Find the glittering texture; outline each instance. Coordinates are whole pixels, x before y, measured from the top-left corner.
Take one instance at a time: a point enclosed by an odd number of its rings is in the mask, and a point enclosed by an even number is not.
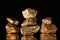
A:
[[[33,9],[29,8],[28,8],[23,11],[22,12],[24,18],[27,19],[36,17],[37,13],[37,11]]]

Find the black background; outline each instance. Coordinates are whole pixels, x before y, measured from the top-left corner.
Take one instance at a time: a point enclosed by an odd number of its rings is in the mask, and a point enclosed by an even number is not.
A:
[[[24,20],[25,20],[22,15],[22,11],[27,8],[31,8],[37,10],[38,12],[37,16],[36,17],[38,21],[37,22],[38,25],[41,25],[41,21],[42,19],[47,17],[51,17],[53,22],[52,23],[56,25],[58,29],[56,35],[57,33],[57,39],[59,40],[59,35],[60,37],[59,33],[60,35],[60,27],[59,23],[60,25],[60,20],[59,9],[59,5],[57,4],[60,4],[56,1],[50,1],[44,0],[46,1],[41,0],[43,1],[39,0],[41,1],[36,0],[35,2],[35,0],[33,1],[26,0],[25,2],[24,0],[20,1],[16,0],[18,1],[9,1],[7,0],[3,1],[4,0],[0,1],[0,31],[1,35],[0,36],[1,36],[1,40],[5,40],[6,34],[6,32],[5,27],[8,22],[7,22],[6,18],[9,17],[16,18],[19,22],[19,23],[18,27],[22,27],[20,25],[23,21]],[[41,38],[39,36],[40,32],[39,32],[34,35],[38,40]]]

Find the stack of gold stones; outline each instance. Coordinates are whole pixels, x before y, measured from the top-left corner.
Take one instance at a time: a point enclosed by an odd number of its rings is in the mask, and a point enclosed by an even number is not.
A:
[[[7,18],[8,24],[7,22],[6,29],[6,40],[15,40],[19,39],[17,32],[18,33],[19,32],[19,28],[17,27],[15,26],[17,26],[19,22],[15,19],[9,18]]]
[[[33,36],[35,32],[36,33],[39,31],[40,27],[40,26],[36,24],[36,19],[37,11],[33,9],[29,8],[28,8],[23,11],[22,12],[23,16],[26,20],[25,19],[21,25],[21,29],[20,27],[21,34],[23,35],[21,38],[21,40],[38,40]]]
[[[41,32],[40,36],[40,40],[57,40],[56,35],[57,28],[56,25],[52,24],[52,19],[50,17],[46,17],[48,18],[42,19],[42,23],[40,32]]]
[[[37,25],[36,14],[37,16],[37,11],[33,9],[29,8],[28,8],[23,11],[22,12],[23,16],[25,19],[21,25],[20,31],[23,36],[22,35],[21,40],[37,40],[33,35],[39,31],[39,29],[41,33],[40,36],[40,40],[57,40],[56,35],[57,28],[56,25],[52,24],[52,19],[49,17],[48,17],[44,19],[42,19],[42,22],[41,29],[39,25]],[[7,22],[6,29],[6,34],[7,32],[6,36],[6,40],[19,40],[19,34],[18,36],[19,30],[19,28],[17,26],[19,22],[20,21],[18,21],[15,19],[11,18],[7,18],[8,24]]]

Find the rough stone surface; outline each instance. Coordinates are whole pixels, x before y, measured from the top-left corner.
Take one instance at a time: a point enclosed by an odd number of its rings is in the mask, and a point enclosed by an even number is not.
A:
[[[15,19],[11,18],[7,18],[7,21],[12,24],[17,25],[18,25],[19,21],[18,21]]]
[[[33,9],[29,8],[28,8],[23,11],[22,12],[24,18],[27,19],[36,17],[37,13],[37,11]]]
[[[9,22],[6,26],[6,33],[18,33],[19,31],[18,32],[18,27],[15,26],[10,23]]]
[[[6,34],[6,40],[19,40],[19,38],[18,34]]]
[[[32,35],[37,32],[39,31],[40,27],[41,26],[35,25],[37,26],[32,26],[22,27],[20,30],[22,35]]]
[[[46,17],[48,18],[42,19],[42,23],[45,24],[51,24],[52,23],[52,19],[50,17]]]
[[[57,27],[53,24],[49,25],[43,24],[42,23],[40,32],[43,33],[56,33],[57,29]]]
[[[32,18],[34,19],[30,19],[24,20],[22,24],[20,25],[23,26],[33,25],[31,26],[36,25],[36,18]]]
[[[43,33],[56,33],[57,29],[56,25],[52,24],[52,19],[49,17],[48,17],[44,19],[43,18],[41,28],[40,32]]]

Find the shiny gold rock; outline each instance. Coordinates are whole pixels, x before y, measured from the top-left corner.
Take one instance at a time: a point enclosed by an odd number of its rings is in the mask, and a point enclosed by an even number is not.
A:
[[[7,18],[7,21],[12,24],[17,25],[18,25],[19,21],[18,21],[15,19],[11,18]]]
[[[32,25],[36,25],[36,18],[32,18],[34,19],[28,19],[24,21],[23,22],[21,25],[22,26],[27,26]]]
[[[24,18],[27,19],[36,17],[37,13],[37,11],[33,9],[29,8],[28,8],[23,11],[22,12]]]
[[[31,36],[22,36],[21,40],[37,40],[35,37]]]
[[[18,34],[6,34],[6,40],[19,40],[19,38]]]
[[[43,19],[42,22],[41,28],[40,32],[43,33],[56,33],[57,29],[56,25],[50,23],[52,22],[51,19],[52,18],[45,18],[47,19]]]
[[[18,27],[15,26],[10,23],[9,22],[6,26],[6,33],[18,33],[19,31]]]
[[[31,26],[21,27],[21,29],[20,30],[22,35],[33,35],[35,33],[39,31],[40,27],[41,26],[36,25],[35,26]]]
[[[40,34],[40,40],[57,40],[56,35],[57,34]]]
[[[58,28],[54,25],[52,24],[50,25],[42,25],[41,28],[40,32],[43,33],[56,33],[57,29]]]

